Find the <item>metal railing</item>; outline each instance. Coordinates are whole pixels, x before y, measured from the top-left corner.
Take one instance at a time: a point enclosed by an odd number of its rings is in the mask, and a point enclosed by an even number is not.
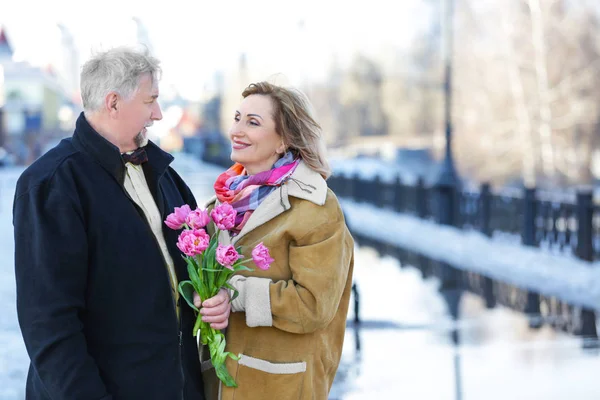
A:
[[[573,199],[557,198],[528,188],[520,191],[494,193],[488,184],[483,184],[478,191],[461,190],[452,186],[426,186],[421,179],[414,185],[404,184],[399,177],[392,182],[385,182],[378,177],[371,180],[362,179],[358,176],[333,175],[328,181],[330,188],[340,197],[411,215],[449,225],[465,230],[476,230],[489,237],[500,235],[509,237],[525,246],[537,247],[550,252],[569,255],[585,261],[600,260],[600,207],[594,205],[592,191],[578,191]],[[549,297],[476,273],[462,270],[415,253],[410,250],[379,242],[358,232],[352,232],[357,242],[374,248],[382,254],[389,254],[399,259],[402,265],[411,265],[419,269],[424,276],[437,276],[441,281],[441,290],[460,291],[465,290],[482,296],[488,308],[500,304],[532,316],[531,324],[537,326],[547,323],[558,329],[586,337],[597,337],[595,311],[569,304],[556,297]]]

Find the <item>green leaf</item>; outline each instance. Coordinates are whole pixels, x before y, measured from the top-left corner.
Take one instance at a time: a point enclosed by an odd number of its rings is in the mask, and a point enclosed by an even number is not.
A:
[[[254,270],[244,265],[239,265],[233,268],[235,272],[240,271],[254,271]]]
[[[198,273],[201,278],[203,285],[203,287],[207,288],[209,287],[209,283],[206,274],[203,270],[204,262],[205,264],[206,260],[205,254],[198,254],[200,255],[196,255],[196,260],[197,264],[199,267]],[[208,294],[206,293],[202,294],[204,295],[203,299],[209,298],[205,296]]]
[[[221,355],[225,353],[225,350],[226,342],[224,338],[220,341],[218,349]],[[223,359],[225,358],[224,356]]]
[[[194,328],[196,332],[200,329],[200,335],[201,343],[204,345],[208,344],[208,343],[211,338],[211,332],[210,328],[209,323],[208,323],[201,321],[201,317],[200,313],[196,322],[196,326]]]
[[[235,381],[228,371],[225,365],[225,361],[227,357],[229,357],[237,361],[240,357],[224,350],[226,343],[225,336],[219,331],[209,328],[205,334],[206,336],[201,338],[204,344],[205,340],[208,344],[211,358],[211,362],[214,367],[218,378],[228,387],[238,387]]]
[[[214,263],[215,256],[217,244],[218,244],[216,240],[212,242],[211,242],[209,246],[205,252],[206,263],[203,266],[208,268],[211,267]]]
[[[207,262],[205,266],[203,266],[205,271],[207,271],[208,281],[210,287],[214,287],[215,278],[215,274],[220,271],[215,269],[216,261],[216,249],[218,244],[218,240],[214,240],[209,247],[209,251],[207,255]]]
[[[230,300],[230,302],[231,302],[239,296],[239,291],[232,286],[229,282],[226,282],[223,286],[233,291],[233,295]]]
[[[211,272],[220,272],[223,270],[221,269],[205,268],[203,268],[204,271]]]
[[[225,364],[220,364],[216,366],[215,367],[215,371],[217,376],[226,386],[231,387],[237,388],[238,387],[235,381],[231,375],[229,373],[226,368]]]
[[[189,257],[185,256],[183,257],[187,264],[188,274],[195,288],[198,288],[201,283],[200,277],[198,276],[197,267],[193,260]]]
[[[215,364],[220,364],[224,362],[225,357],[223,354],[224,346],[221,350],[221,344],[224,343],[224,339],[221,333],[216,333],[218,334],[212,335],[209,339],[209,347],[211,358]]]
[[[193,328],[193,336],[196,336],[199,329],[201,329],[201,324],[203,324],[202,318],[202,314],[198,314],[196,319],[195,324]],[[207,344],[203,342],[201,342],[204,344]],[[202,337],[201,338],[202,340]]]
[[[178,290],[179,292],[191,308],[198,312],[198,308],[194,305],[193,300],[193,295],[195,291],[195,289],[191,281],[187,280],[185,281],[181,281],[178,286]]]
[[[221,288],[225,286],[225,284],[233,272],[228,269],[226,269],[219,274],[215,283],[215,286]]]
[[[209,257],[209,252],[210,246],[203,254],[202,263],[201,265],[202,273],[208,286],[209,284],[209,273],[205,270],[210,266],[209,262],[210,256]]]

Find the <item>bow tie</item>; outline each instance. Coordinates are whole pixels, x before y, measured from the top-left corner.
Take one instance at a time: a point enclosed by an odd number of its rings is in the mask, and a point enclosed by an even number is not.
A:
[[[125,164],[130,163],[135,165],[139,165],[143,163],[148,161],[147,153],[146,152],[144,148],[141,147],[129,154],[126,153],[122,154],[122,158]]]

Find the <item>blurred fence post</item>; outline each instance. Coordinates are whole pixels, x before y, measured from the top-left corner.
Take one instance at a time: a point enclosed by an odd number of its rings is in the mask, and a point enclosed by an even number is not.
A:
[[[536,232],[537,203],[536,194],[536,188],[527,188],[524,190],[523,205],[523,212],[522,241],[522,245],[528,246],[537,247]]]
[[[354,323],[358,325],[361,322],[360,317],[360,297],[357,286],[356,282],[355,281],[352,285],[352,292],[354,296]]]
[[[368,197],[368,203],[372,204],[381,209],[384,207],[385,200],[384,195],[383,184],[381,178],[378,173],[370,183],[370,187],[366,188],[366,193]]]
[[[340,175],[332,174],[326,181],[329,188],[339,197],[343,197],[344,195],[345,194],[341,190],[343,186],[339,184],[343,179]]]
[[[492,198],[491,191],[491,187],[489,183],[485,183],[481,185],[479,201],[480,213],[480,229],[481,233],[488,237],[492,237],[491,222],[491,202]],[[496,301],[493,288],[493,280],[486,276],[483,276],[483,296],[486,304],[486,308],[490,309],[496,306]]]
[[[414,188],[414,196],[413,200],[415,203],[413,208],[416,212],[416,214],[419,218],[423,219],[427,218],[428,211],[427,192],[423,178],[419,177]],[[420,270],[423,278],[427,278],[432,275],[432,260],[420,254],[417,255],[418,264],[416,267]],[[405,208],[410,209],[410,206],[404,203]]]
[[[455,176],[451,177],[443,174],[434,186],[435,202],[436,206],[434,212],[434,216],[439,224],[449,226],[457,226],[457,202],[458,198],[457,191],[458,181]],[[439,272],[439,277],[441,281],[440,291],[447,291],[447,290],[460,292],[462,289],[462,273],[453,266],[445,263],[439,263],[440,267]],[[426,207],[426,200],[422,206]]]
[[[436,199],[436,206],[435,215],[437,222],[441,224],[441,225],[456,226],[457,221],[456,214],[457,190],[455,185],[451,184],[447,185],[438,185],[435,187]]]
[[[526,246],[538,247],[538,242],[536,238],[536,229],[537,209],[536,188],[524,188],[523,205],[523,213],[522,240],[522,244]],[[540,314],[540,299],[539,294],[529,291],[527,291],[527,298],[524,312],[527,314]],[[540,327],[542,323],[536,322],[530,322],[530,327]]]
[[[587,261],[593,261],[594,254],[593,245],[593,195],[591,191],[587,190],[588,191],[579,191],[577,195],[577,243],[576,254],[578,258]]]
[[[577,192],[577,242],[576,255],[579,259],[590,262],[594,260],[593,235],[593,214],[594,210],[593,197],[593,192],[590,190],[582,190]],[[595,311],[588,309],[581,310],[581,324],[580,329],[575,333],[581,336],[588,337],[597,338],[596,320]]]
[[[492,236],[491,227],[491,188],[489,183],[485,183],[481,185],[479,202],[480,212],[480,230],[485,236],[490,237]]]
[[[340,181],[339,182],[340,187],[339,189],[342,194],[343,197],[347,197],[348,199],[352,199],[351,192],[351,177],[347,175],[344,174],[340,174],[339,177]]]
[[[405,208],[404,201],[405,203],[405,193],[403,183],[400,175],[397,175],[394,183],[394,187],[393,191],[394,195],[394,211],[399,212],[403,212]]]
[[[415,208],[417,212],[417,216],[422,219],[425,219],[427,216],[427,195],[425,186],[423,178],[419,177],[417,182],[415,194]]]
[[[329,179],[334,179],[335,181],[335,185],[336,193],[337,195],[342,197],[346,197],[346,183],[347,177],[341,173],[333,176]]]
[[[358,191],[358,182],[359,178],[358,173],[354,173],[349,177],[348,182],[348,197],[355,201],[359,200],[357,195]]]

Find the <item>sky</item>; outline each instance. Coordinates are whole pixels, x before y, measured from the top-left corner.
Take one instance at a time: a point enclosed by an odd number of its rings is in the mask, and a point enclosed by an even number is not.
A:
[[[343,65],[358,51],[369,54],[384,54],[391,49],[406,46],[425,19],[423,0],[406,0],[395,2],[375,0],[353,2],[334,0],[305,0],[301,1],[267,0],[192,1],[176,0],[157,2],[134,0],[106,0],[99,2],[64,0],[3,0],[0,4],[0,24],[4,25],[15,50],[15,58],[39,65],[46,64],[60,55],[58,23],[62,24],[73,34],[83,62],[92,52],[123,44],[133,44],[135,40],[135,25],[131,17],[136,17],[145,25],[155,53],[163,62],[163,86],[173,86],[185,97],[190,99],[201,98],[202,91],[213,84],[216,73],[235,70],[241,53],[247,54],[248,63],[265,74],[265,78],[280,74],[291,84],[300,84],[306,81],[324,80],[329,66],[333,60]]]

